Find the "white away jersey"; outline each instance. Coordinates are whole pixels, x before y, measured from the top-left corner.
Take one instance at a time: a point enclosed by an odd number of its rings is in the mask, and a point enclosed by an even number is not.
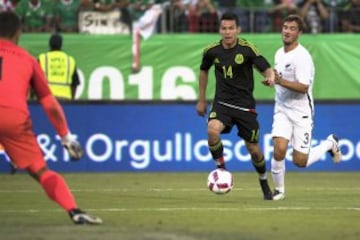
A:
[[[275,108],[287,108],[302,114],[308,115],[312,116],[314,114],[312,90],[312,87],[314,79],[315,69],[313,61],[311,56],[307,50],[300,44],[296,48],[287,53],[284,51],[284,47],[278,49],[275,55],[275,68],[280,75],[285,79],[289,81],[295,81],[309,86],[308,90],[306,94],[296,92],[275,84],[276,93],[275,99],[276,101]]]

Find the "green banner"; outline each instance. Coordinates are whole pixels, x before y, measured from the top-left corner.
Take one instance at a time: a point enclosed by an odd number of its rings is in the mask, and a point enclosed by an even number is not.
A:
[[[129,35],[97,35],[65,34],[63,50],[75,57],[80,74],[81,84],[78,90],[77,98],[86,100],[197,100],[197,85],[199,69],[203,49],[208,45],[220,39],[218,34],[167,34],[155,35],[141,43],[141,62],[142,68],[140,72],[135,74],[131,72],[132,58],[132,41]],[[314,97],[321,100],[334,99],[339,100],[360,99],[360,34],[328,34],[326,35],[303,35],[300,42],[308,48],[314,59],[316,70],[314,89]],[[273,64],[274,53],[282,44],[280,34],[244,34],[240,36],[254,43],[265,57]],[[19,44],[24,47],[37,58],[39,53],[47,51],[49,34],[23,34]],[[255,97],[260,100],[272,100],[274,96],[274,90],[261,84],[261,75],[256,72]],[[211,99],[214,92],[214,73],[210,74],[207,98]]]

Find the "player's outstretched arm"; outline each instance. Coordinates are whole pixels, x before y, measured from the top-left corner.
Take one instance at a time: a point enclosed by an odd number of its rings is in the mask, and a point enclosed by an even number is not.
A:
[[[273,70],[274,69],[268,68],[264,71],[260,73],[264,76],[264,80],[262,82],[264,85],[269,86],[273,86],[275,83],[275,74]]]
[[[63,146],[67,149],[72,160],[79,160],[85,154],[80,144],[76,140],[69,130],[67,122],[63,109],[57,100],[53,95],[50,94],[40,99],[40,102],[48,118],[58,134],[61,138],[61,142]]]

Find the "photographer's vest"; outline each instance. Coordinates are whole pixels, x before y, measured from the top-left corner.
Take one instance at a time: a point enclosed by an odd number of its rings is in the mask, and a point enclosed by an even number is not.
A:
[[[49,51],[51,52],[44,53],[39,55],[39,59],[41,67],[47,77],[50,89],[54,96],[58,98],[71,99],[71,93],[72,77],[74,73],[75,69],[75,62],[74,58],[61,51]]]

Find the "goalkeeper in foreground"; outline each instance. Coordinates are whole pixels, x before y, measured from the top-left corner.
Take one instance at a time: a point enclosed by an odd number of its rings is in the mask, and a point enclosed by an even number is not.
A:
[[[61,138],[62,145],[67,149],[72,159],[77,160],[83,156],[83,150],[79,143],[73,138],[68,127],[66,118],[62,108],[58,102],[50,92],[47,81],[37,61],[25,50],[17,45],[21,32],[21,24],[19,19],[15,13],[9,12],[1,12],[0,15],[0,126],[0,142],[5,148],[7,153],[10,157],[13,165],[17,168],[26,170],[34,179],[38,181],[50,199],[54,201],[67,211],[72,221],[76,224],[98,224],[102,223],[102,219],[87,214],[78,208],[77,204],[64,179],[57,173],[48,169],[42,153],[32,129],[32,122],[29,112],[27,102],[27,98],[30,87],[33,89],[48,118],[58,134]]]

